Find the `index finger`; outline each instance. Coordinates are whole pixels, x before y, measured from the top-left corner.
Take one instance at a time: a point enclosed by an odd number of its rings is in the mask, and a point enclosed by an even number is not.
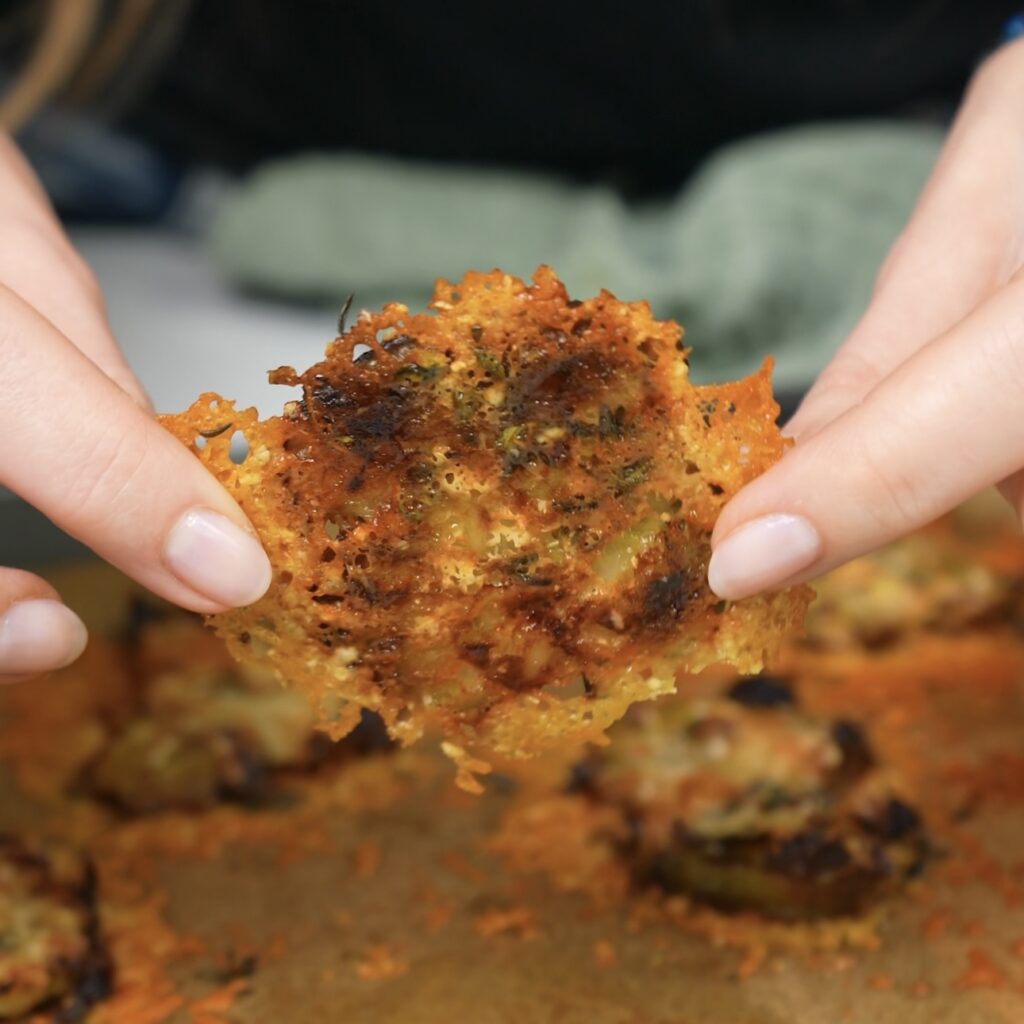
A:
[[[1008,285],[960,323],[907,360],[863,400],[807,440],[799,442],[778,464],[745,488],[726,506],[715,528],[709,583],[721,597],[735,598],[805,580],[886,543],[934,519],[987,486],[1003,480],[1024,463],[1024,277],[1019,274]]]
[[[236,503],[192,455],[39,314],[10,291],[0,285],[0,353],[5,371],[0,378],[0,434],[5,440],[0,456],[0,480],[65,530],[154,592],[193,610],[211,612],[257,600],[269,585],[271,569],[261,546]]]
[[[110,331],[100,291],[91,271],[69,242],[46,196],[27,163],[12,142],[0,133],[0,281],[27,301],[144,408],[151,411],[148,397],[129,367]]]
[[[1021,231],[1024,225],[1024,138],[1019,129],[1019,112],[1024,93],[1024,45],[1024,41],[1008,45],[988,60],[975,76],[931,174],[904,229],[885,262],[867,310],[809,392],[786,429],[794,436],[809,436],[862,399],[882,379],[941,332],[950,327],[1005,284],[1019,264]]]

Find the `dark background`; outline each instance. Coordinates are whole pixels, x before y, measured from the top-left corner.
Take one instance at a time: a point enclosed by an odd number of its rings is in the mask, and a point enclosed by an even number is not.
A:
[[[628,193],[646,194],[672,188],[712,149],[736,137],[802,121],[890,115],[940,117],[950,114],[974,65],[998,42],[1000,28],[1016,5],[988,0],[808,0],[773,4],[746,0],[637,0],[627,3],[527,0],[505,5],[456,0],[442,3],[292,2],[285,0],[202,0],[192,5],[151,92],[130,115],[131,127],[177,158],[212,160],[239,170],[264,157],[302,149],[352,149],[443,160],[552,169],[583,179],[612,181]]]

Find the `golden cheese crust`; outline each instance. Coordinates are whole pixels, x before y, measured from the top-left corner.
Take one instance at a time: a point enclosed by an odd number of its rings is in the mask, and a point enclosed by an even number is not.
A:
[[[0,834],[0,925],[4,939],[0,949],[0,1019],[17,1018],[45,1005],[53,1012],[47,1020],[80,1020],[90,1003],[103,996],[108,988],[107,965],[97,942],[95,914],[84,864],[69,850],[55,847],[48,852],[7,833]]]
[[[833,570],[816,585],[817,598],[807,615],[807,643],[815,647],[836,650],[863,647],[877,648],[902,641],[921,631],[947,634],[960,632],[975,625],[1010,619],[1016,615],[1021,593],[1021,557],[1016,539],[992,526],[981,539],[963,535],[952,516],[869,555]]]
[[[803,587],[732,604],[718,601],[705,584],[711,531],[719,511],[734,493],[783,453],[767,365],[749,379],[701,388],[690,383],[680,327],[653,319],[646,303],[621,303],[608,293],[573,302],[550,269],[540,268],[531,285],[502,272],[470,273],[458,284],[438,281],[430,313],[415,315],[396,303],[366,314],[328,346],[325,359],[302,374],[283,366],[270,379],[302,390],[281,416],[263,420],[211,393],[163,423],[223,482],[249,516],[275,567],[274,581],[262,601],[211,618],[237,658],[266,664],[312,699],[323,725],[336,737],[354,727],[361,707],[380,713],[394,738],[410,743],[429,726],[443,729],[450,747],[525,757],[561,740],[595,738],[634,702],[674,689],[676,676],[722,660],[751,673],[803,617],[809,594]],[[229,439],[240,430],[249,445],[243,462],[232,461]]]
[[[896,892],[924,867],[930,847],[919,812],[905,798],[905,785],[896,772],[879,763],[868,739],[854,722],[806,713],[788,682],[765,675],[740,679],[703,696],[670,697],[635,708],[609,732],[610,744],[577,763],[558,795],[575,794],[602,811],[595,845],[617,836],[610,852],[628,866],[633,883],[687,896],[728,911],[755,911],[763,916],[793,921],[857,915]]]

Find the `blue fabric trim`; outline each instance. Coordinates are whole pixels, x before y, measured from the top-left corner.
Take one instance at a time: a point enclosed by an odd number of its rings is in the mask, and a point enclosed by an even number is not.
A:
[[[1009,42],[1015,40],[1024,36],[1024,13],[1019,13],[1010,17],[1003,26],[1001,33],[1001,42]]]

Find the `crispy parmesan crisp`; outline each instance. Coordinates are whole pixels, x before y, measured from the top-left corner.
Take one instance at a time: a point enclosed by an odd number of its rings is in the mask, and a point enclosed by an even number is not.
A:
[[[25,1019],[24,1015],[45,1007],[51,1012],[31,1020],[80,1021],[92,1003],[103,997],[109,989],[109,969],[99,941],[92,886],[86,864],[68,848],[56,847],[49,849],[11,834],[1,833],[0,844],[0,1020]]]
[[[210,618],[237,658],[268,665],[311,699],[326,730],[336,737],[355,727],[362,707],[380,713],[394,738],[411,743],[428,727],[440,728],[461,750],[527,757],[557,742],[596,738],[634,702],[673,690],[677,674],[724,661],[751,673],[802,619],[810,592],[800,588],[735,603],[720,602],[705,584],[712,526],[728,498],[779,458],[783,449],[766,365],[738,383],[692,386],[679,326],[654,320],[646,303],[622,303],[606,292],[586,301],[571,300],[551,270],[540,268],[532,285],[499,271],[468,274],[458,285],[439,280],[429,313],[416,315],[397,303],[367,314],[328,346],[325,359],[302,374],[286,366],[271,373],[271,381],[302,389],[281,415],[263,421],[214,394],[204,394],[188,411],[163,421],[229,489],[256,528],[276,570],[270,590],[259,603]],[[243,462],[232,461],[229,439],[240,430],[249,446]]]

